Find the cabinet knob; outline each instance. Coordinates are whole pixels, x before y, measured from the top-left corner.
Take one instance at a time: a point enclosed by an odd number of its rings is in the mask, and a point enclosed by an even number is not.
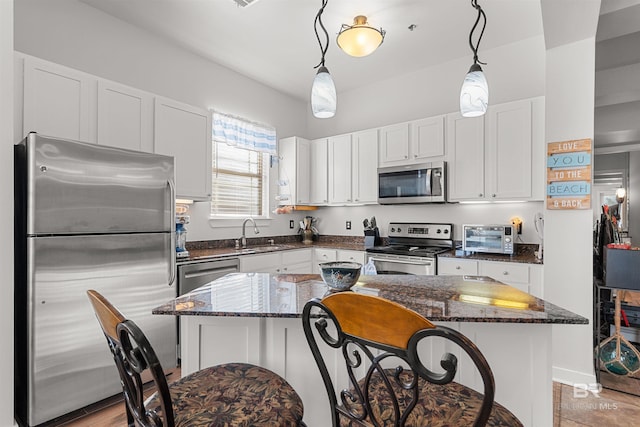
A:
[[[462,267],[458,265],[457,267],[456,265],[456,270],[460,270],[461,268]]]
[[[479,197],[483,197],[483,193],[479,193],[478,197],[479,195]]]
[[[419,156],[416,154],[414,154],[413,157],[416,158]]]
[[[276,272],[280,272],[280,269],[276,269]]]
[[[286,267],[282,269],[285,271],[286,271],[289,269]]]
[[[407,159],[408,157],[409,156],[405,155],[404,158]]]
[[[495,199],[496,195],[497,194],[492,194],[492,198],[493,196]]]
[[[507,275],[510,273],[507,271],[503,271],[503,275]]]
[[[322,201],[326,203],[328,201],[326,199]]]
[[[359,199],[355,199],[356,202],[360,200]]]

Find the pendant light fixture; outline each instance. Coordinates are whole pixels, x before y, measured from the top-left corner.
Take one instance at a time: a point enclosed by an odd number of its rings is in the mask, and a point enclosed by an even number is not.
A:
[[[474,62],[469,71],[465,77],[461,90],[460,97],[460,108],[461,114],[465,117],[474,117],[484,115],[486,112],[488,104],[488,84],[480,64],[485,65],[487,64],[479,61],[477,52],[486,26],[486,15],[476,0],[471,0],[471,4],[478,12],[477,18],[469,36],[469,44],[473,53]],[[483,26],[475,46],[473,44],[472,37],[482,17],[483,21]]]
[[[316,16],[314,24],[314,28],[321,52],[321,60],[319,64],[315,66],[318,70],[313,82],[311,93],[311,106],[314,117],[319,118],[330,118],[335,116],[337,99],[335,86],[332,78],[328,70],[324,65],[325,57],[329,44],[329,36],[322,22],[321,16],[327,4],[327,0],[322,0],[322,5]],[[324,47],[318,32],[318,23],[324,33],[326,41]]]
[[[351,56],[358,57],[366,56],[374,52],[383,42],[385,34],[384,30],[371,27],[367,22],[366,16],[359,15],[354,18],[353,25],[343,24],[337,38],[337,44],[342,50]]]

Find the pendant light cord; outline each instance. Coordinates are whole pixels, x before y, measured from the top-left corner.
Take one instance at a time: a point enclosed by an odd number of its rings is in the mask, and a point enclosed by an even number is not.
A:
[[[477,54],[478,48],[486,27],[486,16],[480,5],[478,5],[478,0],[471,0],[471,5],[478,11],[478,15],[474,25],[470,33],[469,38],[469,44],[474,55],[474,63],[479,64],[485,65],[487,64],[478,60],[478,56]],[[473,33],[474,33],[482,16],[483,20],[483,26],[476,44],[474,48],[472,40]]]
[[[322,6],[319,10],[315,18],[314,25],[315,34],[320,47],[321,53],[322,55],[320,63],[314,67],[314,69],[323,66],[324,68],[325,56],[328,49],[329,43],[329,38],[328,33],[322,22],[321,16],[327,4],[328,0],[322,0]],[[326,44],[324,48],[318,33],[318,23],[325,35],[326,40]]]

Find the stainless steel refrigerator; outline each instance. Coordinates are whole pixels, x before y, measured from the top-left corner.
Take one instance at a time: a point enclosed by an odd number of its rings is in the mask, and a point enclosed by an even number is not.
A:
[[[21,426],[35,426],[121,392],[118,373],[86,294],[87,289],[97,289],[145,332],[165,368],[176,366],[176,320],[171,316],[152,316],[151,309],[176,297],[175,259],[174,159],[170,157],[42,136],[32,132],[15,147],[15,397],[16,419]]]

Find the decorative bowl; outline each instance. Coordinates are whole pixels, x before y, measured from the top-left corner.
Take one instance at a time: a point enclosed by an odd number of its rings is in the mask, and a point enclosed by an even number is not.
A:
[[[327,262],[319,264],[322,278],[326,285],[333,290],[343,291],[345,290],[349,290],[357,281],[361,272],[362,264],[354,262],[335,261],[337,262]]]

